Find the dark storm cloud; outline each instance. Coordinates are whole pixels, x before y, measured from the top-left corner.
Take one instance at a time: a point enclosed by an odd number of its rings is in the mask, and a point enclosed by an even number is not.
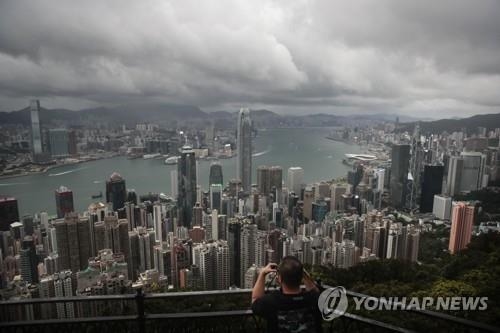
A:
[[[432,1],[274,1],[268,0],[242,1],[94,1],[74,2],[50,1],[0,1],[0,109],[23,107],[32,95],[44,100],[44,105],[73,108],[96,105],[149,100],[194,104],[211,110],[241,105],[264,106],[290,112],[382,112],[416,112],[425,116],[466,115],[476,113],[497,112],[500,105],[500,3],[496,1],[470,1],[454,0]]]

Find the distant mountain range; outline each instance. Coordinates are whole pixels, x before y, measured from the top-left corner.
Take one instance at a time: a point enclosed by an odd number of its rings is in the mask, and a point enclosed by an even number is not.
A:
[[[131,105],[85,109],[77,111],[62,109],[51,109],[41,108],[40,115],[41,122],[53,126],[80,126],[93,125],[101,123],[134,125],[141,122],[154,123],[169,126],[176,126],[186,124],[193,127],[205,127],[209,121],[219,128],[234,128],[238,115],[238,111],[222,111],[208,112],[202,111],[199,107],[186,105],[144,103]],[[397,116],[385,115],[366,115],[342,116],[327,114],[295,115],[281,115],[268,110],[252,110],[251,116],[254,124],[257,128],[286,127],[327,126],[337,126],[354,124],[359,126],[363,120],[367,123],[381,122],[391,119],[395,120]],[[29,107],[17,111],[7,112],[0,112],[0,124],[18,124],[29,125],[30,121]]]
[[[496,113],[494,114],[486,114],[476,115],[471,117],[458,119],[443,119],[432,121],[423,121],[404,124],[400,127],[400,130],[405,130],[412,131],[415,125],[419,122],[422,133],[440,133],[445,131],[450,133],[455,131],[459,131],[465,127],[469,133],[475,133],[478,127],[484,127],[489,130],[497,128],[500,128],[500,113]]]
[[[138,123],[153,123],[171,127],[186,125],[201,128],[206,127],[207,122],[213,122],[217,128],[234,128],[238,115],[238,111],[222,111],[206,112],[196,106],[171,104],[142,103],[122,106],[93,108],[76,111],[64,109],[50,109],[42,108],[40,114],[41,122],[53,127],[62,126],[84,126],[100,124],[134,125]],[[409,116],[390,114],[375,114],[335,115],[322,113],[306,115],[281,115],[265,109],[252,110],[251,116],[254,125],[258,128],[331,126],[371,126],[388,121],[394,122],[399,118],[401,130],[411,130],[419,119],[423,130],[435,132],[459,130],[463,127],[475,128],[479,126],[490,128],[500,127],[500,114],[481,115],[460,119],[446,119],[434,121]],[[29,125],[30,121],[29,107],[20,110],[8,112],[0,112],[0,124],[18,124]]]

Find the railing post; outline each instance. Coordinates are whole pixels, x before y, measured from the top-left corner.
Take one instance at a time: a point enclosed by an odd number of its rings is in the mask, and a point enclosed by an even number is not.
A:
[[[135,299],[136,300],[137,316],[137,321],[139,333],[145,333],[145,317],[144,298],[144,294],[141,288],[140,287],[137,291]]]

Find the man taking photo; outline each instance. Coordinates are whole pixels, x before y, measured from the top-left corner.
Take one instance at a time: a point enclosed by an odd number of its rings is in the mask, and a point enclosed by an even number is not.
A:
[[[252,309],[255,315],[261,316],[266,319],[268,332],[321,332],[321,315],[317,305],[319,294],[319,289],[309,275],[303,268],[302,264],[295,256],[285,256],[279,266],[271,263],[261,269],[256,282],[252,291]],[[265,282],[267,274],[276,274],[276,278],[281,288],[265,295]],[[302,282],[305,286],[305,290],[300,289]]]

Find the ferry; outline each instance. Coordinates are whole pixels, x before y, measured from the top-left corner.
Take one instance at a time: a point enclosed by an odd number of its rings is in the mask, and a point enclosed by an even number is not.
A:
[[[172,157],[168,157],[165,161],[165,164],[170,165],[174,165],[178,163],[179,156],[170,156]]]
[[[161,156],[161,154],[160,153],[157,153],[153,154],[147,154],[143,155],[143,159],[153,159]]]
[[[346,158],[349,160],[369,161],[373,161],[377,159],[377,157],[373,155],[363,154],[345,154]]]
[[[102,191],[98,193],[100,194],[95,194],[90,197],[93,199],[102,198],[103,195],[102,192]]]

